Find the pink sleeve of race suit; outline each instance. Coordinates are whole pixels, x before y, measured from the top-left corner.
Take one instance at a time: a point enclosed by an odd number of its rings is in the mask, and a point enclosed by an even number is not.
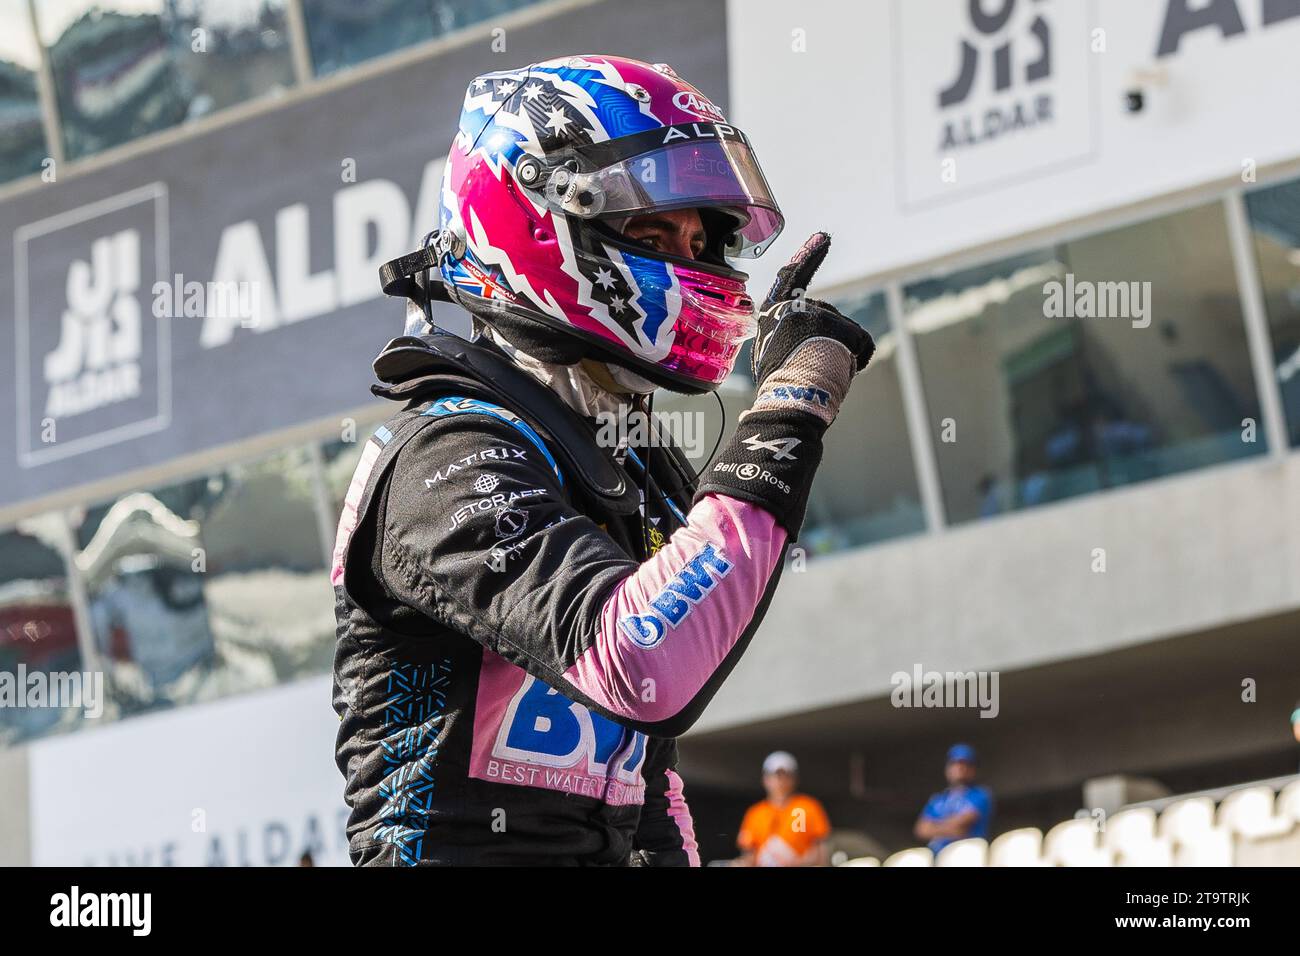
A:
[[[673,770],[667,770],[666,774],[669,785],[666,795],[669,803],[668,813],[676,825],[690,866],[697,867],[701,865],[698,847],[693,826],[693,820],[684,796],[684,786],[681,777]]]
[[[618,585],[603,606],[595,640],[567,671],[565,677],[603,708],[636,721],[655,722],[675,716],[701,691],[749,626],[781,557],[787,534],[766,510],[723,495],[708,495],[691,508],[687,525],[677,530],[659,552]]]

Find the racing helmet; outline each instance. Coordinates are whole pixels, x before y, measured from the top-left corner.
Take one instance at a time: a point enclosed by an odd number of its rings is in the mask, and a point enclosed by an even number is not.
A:
[[[746,290],[746,277],[729,260],[761,255],[785,224],[748,140],[703,93],[677,76],[670,66],[611,56],[563,56],[523,68],[483,74],[470,82],[442,180],[436,261],[446,293],[519,349],[545,361],[571,365],[587,357],[620,366],[670,390],[697,394],[715,389],[729,375],[743,342],[755,334],[754,305]],[[698,209],[708,240],[696,260],[658,252],[623,237],[620,227],[636,215],[685,208]]]

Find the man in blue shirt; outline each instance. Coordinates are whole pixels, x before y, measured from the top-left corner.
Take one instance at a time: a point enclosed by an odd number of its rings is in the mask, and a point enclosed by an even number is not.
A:
[[[976,773],[976,756],[973,748],[965,744],[956,744],[948,751],[945,775],[949,787],[930,797],[917,820],[913,831],[918,839],[927,841],[930,849],[936,853],[949,844],[961,839],[978,837],[987,838],[992,814],[992,796],[988,789],[974,784]]]

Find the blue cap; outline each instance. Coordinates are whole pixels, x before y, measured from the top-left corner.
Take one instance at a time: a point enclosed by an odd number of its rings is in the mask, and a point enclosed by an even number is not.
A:
[[[952,746],[947,753],[947,762],[961,761],[973,764],[977,763],[975,749],[969,745],[960,743]]]

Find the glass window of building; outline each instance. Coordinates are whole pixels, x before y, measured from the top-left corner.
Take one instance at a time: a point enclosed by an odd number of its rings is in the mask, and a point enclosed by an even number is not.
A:
[[[1283,400],[1290,447],[1300,446],[1300,180],[1249,193],[1246,200],[1254,235],[1256,255],[1263,286],[1277,377]]]
[[[906,423],[896,361],[896,341],[889,322],[884,294],[878,291],[858,290],[828,297],[830,302],[867,329],[876,342],[876,351],[867,370],[856,377],[838,417],[825,437],[823,458],[810,496],[807,525],[800,539],[814,553],[879,541],[923,530],[925,526]]]
[[[84,156],[288,87],[294,79],[284,0],[37,0],[36,7],[41,39],[49,51],[67,157]]]
[[[325,75],[514,11],[538,1],[531,0],[399,0],[302,0],[314,69],[317,75]]]
[[[39,172],[49,152],[45,137],[38,91],[39,49],[29,16],[28,0],[0,0],[0,97],[0,182]]]
[[[839,309],[869,330],[878,348],[866,373],[856,377],[838,418],[825,437],[823,459],[811,493],[800,545],[816,555],[924,530],[924,525],[895,361],[895,340],[890,327],[883,293],[867,290],[850,290],[827,298]],[[692,409],[700,418],[675,417],[668,420],[679,445],[684,445],[692,467],[699,470],[708,465],[709,453],[724,430],[728,437],[740,414],[753,403],[754,389],[749,369],[750,356],[747,342],[733,372],[718,391],[725,410],[725,422],[720,418],[716,402],[706,396],[689,398],[664,391],[656,393],[655,414],[677,416]]]
[[[130,493],[87,510],[77,529],[77,566],[85,582],[95,642],[105,668],[109,703],[117,716],[210,699],[328,671],[332,659],[334,628],[331,591],[316,517],[311,457],[303,447],[159,488]]]
[[[58,675],[80,674],[83,668],[64,555],[64,532],[59,515],[46,515],[19,522],[17,526],[0,533],[0,672],[13,679],[15,692],[27,692],[31,675],[44,674],[46,686]],[[80,707],[68,706],[65,700],[58,707],[47,697],[40,706],[0,706],[0,747],[78,725],[84,714]]]
[[[1148,222],[1078,239],[1043,251],[918,282],[905,289],[907,321],[915,339],[949,520],[960,522],[1264,452],[1267,438],[1257,426],[1259,414],[1223,210],[1218,202]]]

